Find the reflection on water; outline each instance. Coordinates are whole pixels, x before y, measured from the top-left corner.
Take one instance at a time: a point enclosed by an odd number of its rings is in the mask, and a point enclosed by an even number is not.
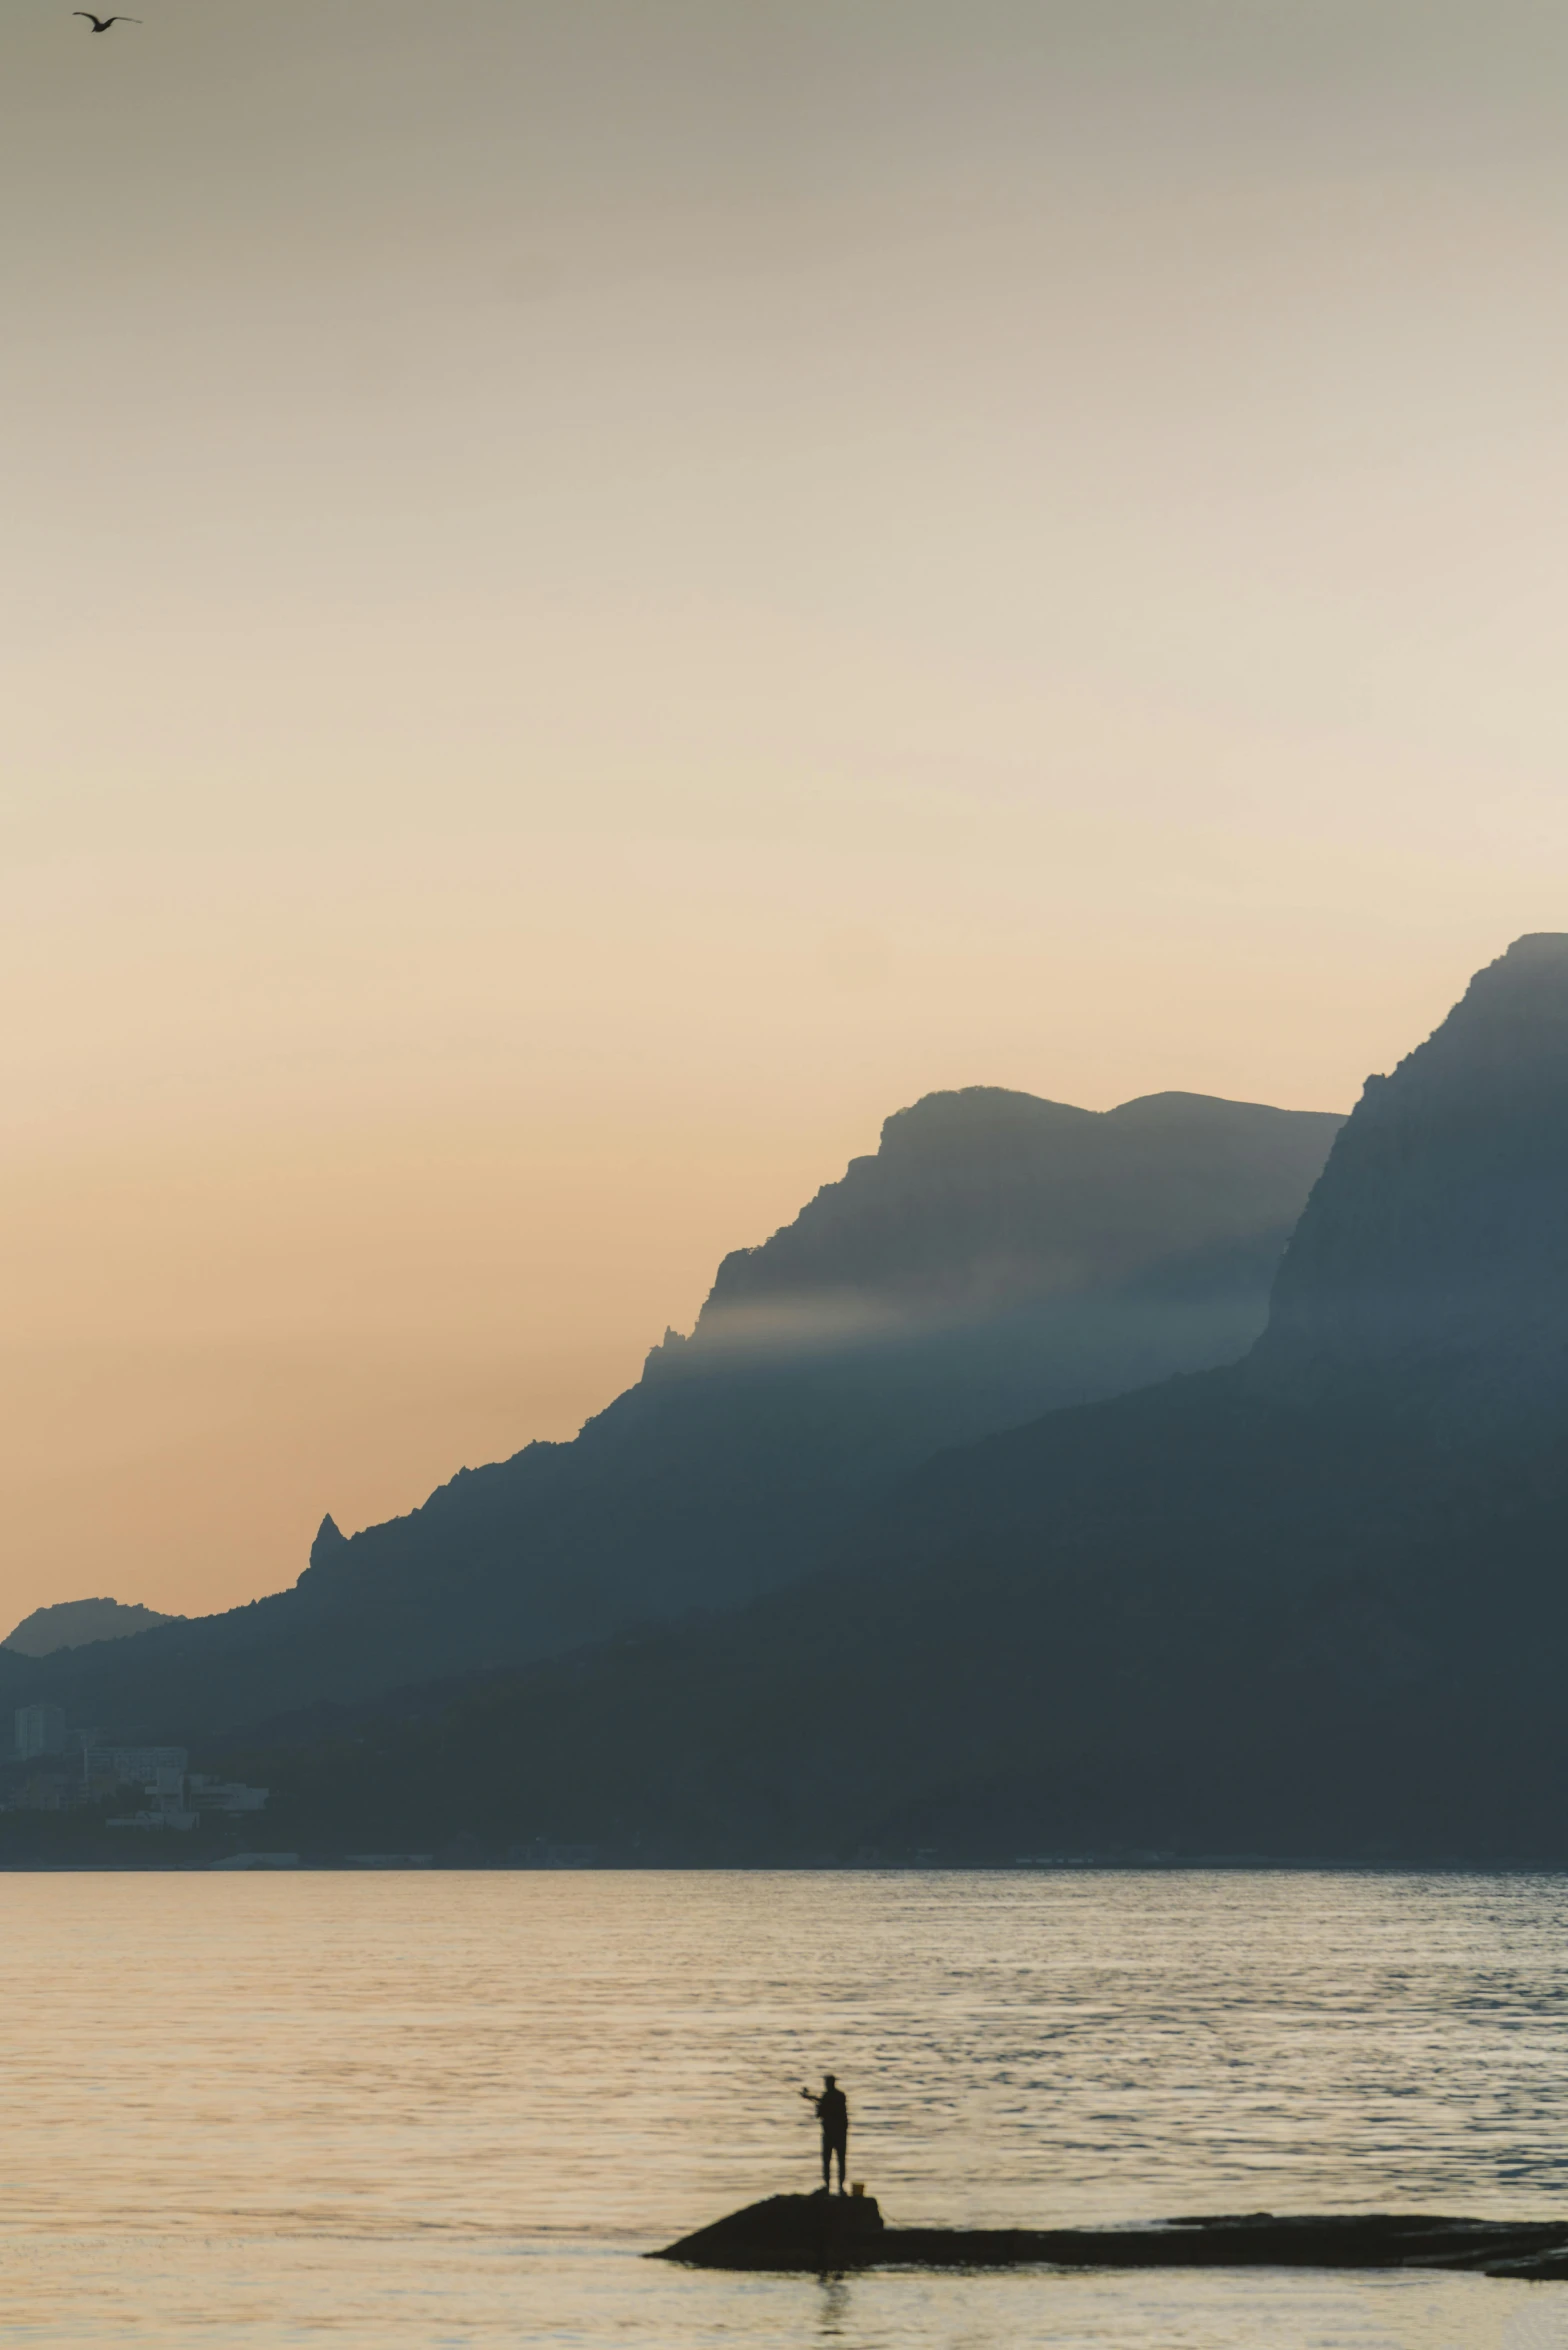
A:
[[[996,2350],[1022,2342],[1159,2350],[1568,2350],[1568,2288],[1469,2279],[1206,2276],[731,2278],[665,2270],[635,2254],[763,2192],[814,2182],[814,2125],[796,2090],[832,2066],[852,2095],[851,2167],[898,2222],[1108,2220],[1208,2210],[1397,2207],[1546,2215],[1568,2207],[1567,1880],[1263,1874],[656,1875],[451,1873],[272,1877],[0,1876],[7,2123],[0,2163],[0,2342],[278,2345],[609,2344]]]

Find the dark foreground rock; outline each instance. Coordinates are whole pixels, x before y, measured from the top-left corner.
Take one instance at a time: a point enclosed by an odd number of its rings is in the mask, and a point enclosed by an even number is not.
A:
[[[817,2195],[780,2195],[752,2205],[651,2255],[695,2266],[737,2270],[825,2270],[877,2266],[1128,2268],[1273,2266],[1334,2270],[1409,2268],[1464,2271],[1519,2278],[1568,2280],[1568,2222],[1514,2222],[1417,2215],[1379,2215],[1280,2217],[1269,2213],[1176,2220],[1131,2227],[1064,2229],[889,2229],[874,2199]]]
[[[736,2212],[651,2256],[696,2265],[721,2268],[792,2268],[816,2271],[822,2268],[869,2264],[881,2258],[880,2245],[890,2240],[875,2198],[818,2193],[775,2196]]]

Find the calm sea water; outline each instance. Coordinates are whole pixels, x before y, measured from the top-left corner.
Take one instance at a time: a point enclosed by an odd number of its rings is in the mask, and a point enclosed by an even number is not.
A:
[[[762,2193],[814,2183],[814,2125],[796,2090],[832,2066],[853,2100],[852,2164],[896,2222],[1108,2220],[1242,2209],[1396,2208],[1539,2215],[1568,2212],[1568,1879],[1298,1874],[438,1874],[0,1877],[0,1996],[5,2058],[0,2194],[0,2343],[355,2347],[572,2345],[574,2350],[1003,2350],[1552,2350],[1568,2350],[1568,2287],[1454,2278],[1255,2275],[731,2277],[666,2269],[637,2255]]]

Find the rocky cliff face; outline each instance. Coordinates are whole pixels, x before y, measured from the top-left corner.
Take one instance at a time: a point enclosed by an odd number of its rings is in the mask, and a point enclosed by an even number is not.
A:
[[[1337,1141],[1283,1259],[1257,1361],[1268,1371],[1351,1370],[1425,1380],[1479,1379],[1504,1394],[1526,1385],[1561,1387],[1568,1372],[1568,936],[1525,936],[1476,978],[1446,1021],[1388,1077],[1374,1077]]]
[[[877,1154],[853,1160],[844,1178],[824,1187],[793,1222],[760,1246],[736,1251],[723,1261],[697,1327],[697,1340],[797,1343],[888,1326],[935,1326],[1162,1277],[1187,1261],[1212,1271],[1229,1254],[1251,1287],[1260,1257],[1275,1258],[1341,1121],[1337,1114],[1294,1112],[1182,1093],[1150,1095],[1100,1114],[995,1087],[932,1095],[886,1120]]]

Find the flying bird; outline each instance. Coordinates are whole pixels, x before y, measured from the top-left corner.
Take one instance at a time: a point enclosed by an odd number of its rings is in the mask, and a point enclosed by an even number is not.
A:
[[[94,34],[106,32],[116,22],[127,22],[140,24],[143,20],[121,15],[112,15],[101,20],[88,11],[78,10],[72,12],[74,16],[84,18],[89,22],[91,30]]]

